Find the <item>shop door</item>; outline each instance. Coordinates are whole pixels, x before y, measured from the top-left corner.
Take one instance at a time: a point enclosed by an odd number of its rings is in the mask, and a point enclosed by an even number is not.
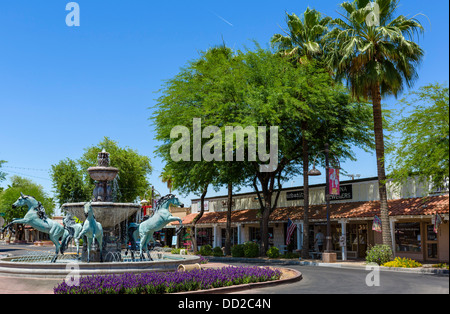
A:
[[[359,224],[358,227],[358,257],[361,258],[365,258],[367,249],[367,228],[368,230],[367,224]]]
[[[425,255],[425,259],[433,261],[434,260],[438,260],[438,240],[437,233],[434,232],[434,225],[430,224],[427,224],[426,229],[427,234],[426,234]]]
[[[348,258],[365,258],[366,253],[367,249],[367,236],[368,224],[347,224],[347,250]]]

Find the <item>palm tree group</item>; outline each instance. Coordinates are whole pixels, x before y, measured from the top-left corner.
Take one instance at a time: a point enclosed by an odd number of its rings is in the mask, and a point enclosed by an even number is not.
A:
[[[340,18],[334,19],[323,16],[320,12],[308,8],[300,18],[294,14],[287,14],[287,21],[288,29],[284,34],[277,34],[273,36],[272,43],[281,53],[291,57],[301,65],[309,60],[314,59],[320,62],[329,69],[331,75],[338,81],[345,81],[355,99],[371,100],[373,107],[374,128],[380,203],[380,213],[382,224],[382,232],[383,244],[392,245],[387,199],[384,154],[383,120],[381,105],[382,97],[392,95],[396,97],[406,86],[410,88],[418,77],[417,68],[425,53],[414,40],[417,35],[423,33],[424,28],[415,17],[409,18],[403,15],[397,15],[399,0],[377,0],[373,2],[366,0],[356,0],[340,4],[341,11]],[[304,173],[305,199],[306,215],[308,206],[307,189],[307,174]],[[304,172],[308,169],[308,164],[304,157]],[[307,150],[307,144],[302,148]]]

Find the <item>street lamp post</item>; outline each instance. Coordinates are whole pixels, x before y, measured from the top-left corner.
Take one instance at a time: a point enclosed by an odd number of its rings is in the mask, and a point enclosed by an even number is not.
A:
[[[332,245],[331,238],[332,240],[331,233],[330,212],[330,196],[329,175],[329,147],[328,143],[326,143],[324,152],[325,152],[326,174],[326,186],[325,190],[326,206],[327,226],[326,247],[326,253],[332,253],[331,249]]]
[[[324,152],[325,157],[326,175],[326,185],[325,190],[326,210],[327,228],[326,243],[326,249],[323,255],[323,260],[325,261],[332,262],[336,261],[336,254],[332,250],[331,222],[330,221],[330,201],[329,170],[329,145],[327,142],[324,146]],[[315,168],[315,160],[313,164],[313,169],[308,172],[308,175],[313,176],[317,176],[321,175],[320,171]]]

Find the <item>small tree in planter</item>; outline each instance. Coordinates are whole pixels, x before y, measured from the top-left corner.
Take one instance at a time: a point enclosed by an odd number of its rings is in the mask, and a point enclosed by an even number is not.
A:
[[[372,247],[366,252],[366,259],[367,263],[375,263],[379,265],[382,265],[386,263],[391,261],[393,258],[393,253],[391,247],[387,245],[376,245]]]

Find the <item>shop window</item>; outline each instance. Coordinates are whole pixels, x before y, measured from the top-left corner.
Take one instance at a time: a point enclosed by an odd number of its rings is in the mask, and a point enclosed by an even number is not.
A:
[[[260,244],[261,237],[260,234],[260,228],[254,227],[250,227],[248,228],[249,232],[249,241],[255,242],[259,244]],[[274,242],[273,241],[273,227],[269,227],[269,246],[272,246]]]
[[[237,244],[238,240],[238,228],[236,227],[232,228],[231,229],[231,244],[232,246]],[[226,229],[221,229],[221,243],[222,247],[225,247],[226,235]]]
[[[197,230],[197,244],[198,246],[209,245],[207,244],[212,245],[213,241],[213,232],[212,228],[200,228],[198,229]]]
[[[427,253],[427,258],[430,259],[437,259],[438,257],[438,242],[437,233],[434,232],[434,225],[428,224],[427,227],[427,241],[426,245]]]
[[[395,223],[395,235],[396,251],[399,252],[417,252],[415,253],[421,252],[422,248],[421,245],[420,222],[414,222],[412,223]]]

